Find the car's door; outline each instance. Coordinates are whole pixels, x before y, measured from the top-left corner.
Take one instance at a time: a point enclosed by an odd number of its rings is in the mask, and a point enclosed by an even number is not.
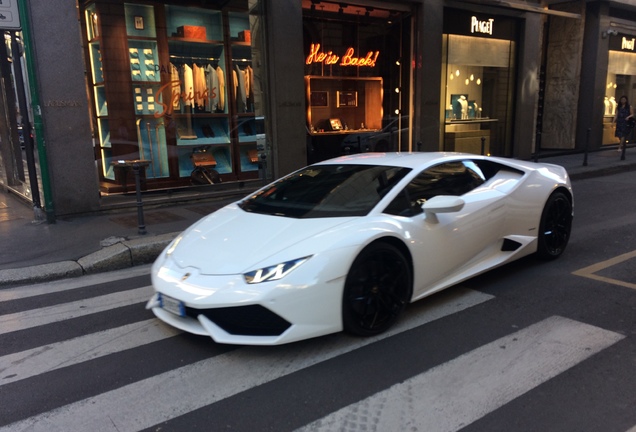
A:
[[[500,240],[505,214],[505,195],[488,186],[485,177],[477,165],[468,159],[436,165],[425,170],[410,182],[384,211],[399,216],[409,237],[414,264],[414,298],[420,297],[444,285],[444,281],[461,272],[470,272],[472,267],[490,253]],[[459,196],[466,202],[462,209],[456,212],[439,214],[434,218],[427,218],[421,207],[426,201],[438,195],[448,195]]]

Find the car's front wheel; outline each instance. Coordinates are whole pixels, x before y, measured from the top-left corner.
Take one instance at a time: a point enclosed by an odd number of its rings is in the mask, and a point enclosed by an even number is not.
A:
[[[560,191],[555,191],[548,199],[544,207],[541,218],[537,254],[541,259],[554,259],[560,256],[564,251],[568,243],[570,235],[572,222],[572,205],[567,195]]]
[[[382,242],[375,242],[362,251],[354,261],[347,276],[344,289],[342,312],[344,331],[361,336],[370,336],[378,334],[386,330],[394,324],[400,314],[411,299],[412,291],[412,279],[410,267],[403,253],[398,249],[390,244]]]

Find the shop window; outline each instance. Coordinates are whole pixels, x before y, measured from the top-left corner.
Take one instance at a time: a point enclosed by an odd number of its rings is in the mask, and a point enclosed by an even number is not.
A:
[[[410,12],[408,8],[397,9],[398,5],[388,4],[386,9],[346,3],[303,1],[304,48],[305,52],[306,125],[308,140],[308,163],[352,153],[411,150],[409,122],[410,102],[410,35],[411,29]]]
[[[149,163],[145,171],[144,186],[150,189],[181,187],[200,184],[250,180],[266,175],[261,169],[262,153],[266,152],[264,135],[263,70],[254,70],[254,65],[265,66],[263,61],[255,61],[255,45],[262,42],[258,2],[253,2],[249,11],[244,2],[229,2],[229,11],[176,5],[147,5],[128,3],[117,5],[99,1],[87,6],[84,12],[90,62],[95,136],[99,149],[96,153],[100,168],[101,191],[105,193],[124,192],[129,173],[120,171],[121,161],[143,160]]]
[[[444,86],[441,95],[442,116],[445,126],[444,131],[443,150],[482,154],[511,155],[512,120],[516,50],[514,22],[508,19],[496,17],[478,16],[465,11],[450,10],[445,11],[445,28],[443,52],[446,58],[442,70],[442,82]]]
[[[629,102],[633,107],[636,100],[636,53],[634,49],[636,37],[629,35],[620,34],[611,37],[608,66],[608,72],[606,82],[606,90],[604,99],[603,136],[602,145],[615,144],[619,141],[615,136],[616,126],[613,122],[617,110],[618,102],[622,96],[627,96]]]

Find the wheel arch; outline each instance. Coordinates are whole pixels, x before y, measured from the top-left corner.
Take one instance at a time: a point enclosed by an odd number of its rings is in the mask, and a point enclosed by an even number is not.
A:
[[[411,279],[410,283],[411,287],[411,298],[413,293],[414,277],[414,266],[412,254],[406,244],[400,239],[396,237],[390,236],[386,236],[376,239],[367,246],[368,248],[371,244],[382,243],[386,243],[391,245],[397,248],[404,256],[408,263]]]

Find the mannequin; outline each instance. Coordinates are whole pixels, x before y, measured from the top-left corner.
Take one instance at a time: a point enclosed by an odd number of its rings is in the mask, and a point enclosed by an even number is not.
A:
[[[609,100],[611,107],[611,114],[609,115],[615,115],[616,113],[617,103],[614,96],[611,96]]]
[[[461,119],[467,119],[468,117],[468,103],[466,97],[467,96],[461,95],[458,101],[460,101],[459,102],[461,106]]]
[[[605,108],[604,115],[608,116],[611,115],[611,105],[608,97],[605,97],[604,100],[604,104]]]

